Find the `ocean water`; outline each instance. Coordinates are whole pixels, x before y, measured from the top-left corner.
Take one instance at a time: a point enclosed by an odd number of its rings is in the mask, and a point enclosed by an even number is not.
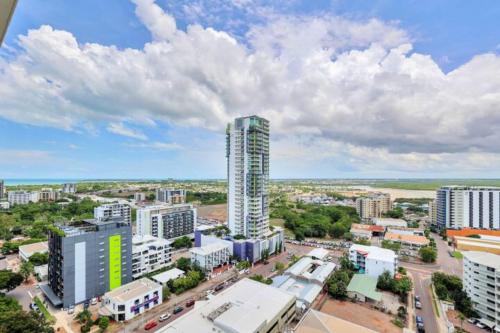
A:
[[[70,183],[93,182],[105,182],[122,181],[126,181],[126,179],[42,179],[4,179],[5,186],[28,185],[60,185],[66,183]]]

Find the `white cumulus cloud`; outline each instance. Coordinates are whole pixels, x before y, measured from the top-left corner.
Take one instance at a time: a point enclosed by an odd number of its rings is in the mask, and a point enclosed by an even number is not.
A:
[[[226,32],[194,24],[183,30],[178,29],[174,18],[163,10],[152,0],[134,0],[137,15],[151,33],[153,40],[140,49],[125,49],[92,43],[80,43],[70,32],[58,30],[46,25],[19,37],[20,50],[14,59],[0,59],[0,116],[16,122],[74,130],[79,129],[90,130],[97,124],[109,124],[108,131],[141,140],[148,140],[142,132],[125,127],[124,123],[152,125],[158,122],[222,132],[226,123],[236,116],[256,114],[269,118],[274,137],[280,139],[290,137],[308,137],[309,143],[299,142],[299,149],[306,149],[311,142],[321,139],[326,156],[338,154],[338,145],[353,147],[342,151],[355,160],[363,153],[376,152],[372,159],[393,157],[406,165],[418,165],[420,159],[445,163],[468,153],[478,161],[494,161],[500,150],[500,134],[500,56],[493,54],[480,54],[449,73],[444,73],[430,56],[412,51],[412,38],[395,23],[375,19],[359,21],[328,15],[314,17],[269,15],[268,22],[250,27],[244,44]]]

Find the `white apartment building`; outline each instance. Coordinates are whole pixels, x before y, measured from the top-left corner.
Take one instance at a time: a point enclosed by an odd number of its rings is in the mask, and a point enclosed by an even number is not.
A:
[[[6,210],[10,208],[10,203],[7,201],[0,201],[0,209],[4,209]]]
[[[140,314],[145,312],[157,306],[162,303],[162,286],[146,278],[143,278],[119,287],[113,290],[108,292],[102,296],[102,306],[99,310],[99,314],[105,316],[110,316],[116,321],[124,321],[129,320]]]
[[[160,269],[170,264],[172,260],[172,251],[169,240],[167,240],[147,235],[145,236],[139,236],[135,235],[132,240],[132,275],[133,279],[137,279],[146,274]]]
[[[119,217],[123,218],[126,223],[131,223],[131,207],[127,204],[111,203],[113,204],[107,204],[99,206],[94,208],[94,218],[98,220],[104,220],[115,217]]]
[[[482,321],[490,327],[496,326],[495,331],[500,333],[500,256],[491,253],[474,251],[464,251],[463,268],[463,282],[464,288],[467,294],[471,299],[474,309],[480,314]]]
[[[162,204],[143,207],[137,210],[137,234],[142,236],[147,235],[167,239],[173,239],[184,236],[193,237],[196,225],[197,213],[196,208],[189,204],[177,204],[179,205]]]
[[[38,201],[42,201],[45,202],[54,201],[58,200],[59,196],[59,192],[55,191],[51,188],[42,188],[38,193]]]
[[[428,205],[429,205],[428,212],[429,219],[431,224],[436,225],[437,223],[437,204],[435,200],[431,201],[430,201]]]
[[[455,229],[467,228],[488,229],[500,229],[500,188],[494,187],[475,187],[453,186],[447,186],[439,189],[436,194],[437,224],[440,229],[448,228]]]
[[[391,199],[389,194],[381,193],[372,193],[366,197],[360,197],[356,199],[356,210],[359,216],[363,219],[379,218],[392,209]]]
[[[278,333],[289,332],[292,328],[292,322],[296,315],[295,297],[287,292],[262,283],[245,278],[217,294],[212,298],[206,301],[198,301],[194,309],[184,314],[157,331],[157,333],[174,333],[209,332],[224,333],[247,332]]]
[[[62,185],[62,192],[64,193],[71,194],[75,194],[77,190],[77,185],[74,183],[66,183]]]
[[[268,232],[269,226],[269,123],[266,119],[256,116],[236,118],[232,123],[228,124],[226,131],[226,147],[228,187],[228,225],[233,235],[241,234],[249,238],[262,238]]]
[[[198,265],[204,272],[212,272],[214,268],[219,267],[225,264],[229,263],[231,254],[230,248],[228,244],[223,242],[215,242],[201,247],[197,247],[190,249],[191,263]]]
[[[160,188],[156,189],[156,201],[164,203],[173,204],[182,204],[186,202],[186,191],[182,189],[164,188]]]
[[[145,193],[139,192],[135,193],[134,194],[134,200],[137,202],[145,201],[146,200],[146,196]]]
[[[39,198],[38,196],[38,192],[18,191],[9,191],[8,194],[8,200],[11,205],[20,204],[18,205],[27,204],[31,202],[35,203],[38,202]]]
[[[394,251],[373,246],[366,246],[357,244],[353,244],[349,250],[349,259],[359,271],[359,273],[363,273],[375,277],[377,277],[387,270],[393,275],[396,273],[398,264],[398,258]]]

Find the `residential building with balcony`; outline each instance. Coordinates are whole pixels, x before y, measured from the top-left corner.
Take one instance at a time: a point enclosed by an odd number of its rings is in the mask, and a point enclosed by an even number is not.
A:
[[[51,188],[43,188],[39,191],[38,192],[38,201],[46,202],[55,201],[59,199],[59,192],[57,191],[55,191]]]
[[[99,206],[94,208],[94,218],[100,220],[106,220],[110,218],[123,218],[125,223],[131,223],[131,207],[127,204],[113,203],[111,204],[107,204]]]
[[[173,204],[182,204],[186,203],[186,190],[182,189],[164,188],[160,188],[156,189],[156,201],[164,203]]]
[[[248,238],[256,239],[265,237],[269,230],[269,123],[266,119],[256,116],[236,118],[232,123],[228,124],[226,131],[226,145],[228,192],[228,226],[233,235],[242,235]]]
[[[39,201],[39,199],[38,192],[34,191],[35,192],[23,191],[9,191],[8,194],[8,200],[11,205],[22,205],[30,203],[35,203]]]
[[[500,256],[491,253],[474,251],[464,251],[463,268],[463,282],[464,290],[471,299],[474,308],[479,314],[483,323],[488,325],[492,329],[495,327],[496,332],[500,332]]]
[[[62,193],[73,194],[75,194],[77,191],[77,184],[75,183],[64,183],[62,186]]]
[[[389,271],[392,276],[397,272],[398,260],[396,253],[391,250],[373,246],[369,246],[354,244],[349,248],[349,259],[354,265],[358,272],[372,276],[377,277],[385,271]]]
[[[458,229],[467,228],[496,230],[500,230],[500,188],[496,187],[478,187],[456,186],[448,186],[439,188],[436,195],[437,225],[439,229]]]
[[[200,247],[195,247],[190,249],[191,263],[196,265],[200,267],[205,273],[210,273],[216,268],[220,267],[229,263],[231,255],[230,245],[223,241],[216,242]]]
[[[148,235],[165,239],[170,240],[184,236],[194,237],[194,232],[196,225],[197,213],[196,208],[189,204],[180,204],[176,205],[164,204],[157,205],[142,207],[137,210],[137,234],[141,236]]]
[[[137,279],[146,274],[156,271],[169,265],[172,260],[172,249],[169,241],[164,239],[147,235],[141,236],[135,235],[132,239],[132,275],[133,279]]]
[[[361,219],[379,218],[392,209],[392,204],[391,199],[389,194],[383,193],[371,193],[365,197],[360,197],[356,199],[356,210]]]

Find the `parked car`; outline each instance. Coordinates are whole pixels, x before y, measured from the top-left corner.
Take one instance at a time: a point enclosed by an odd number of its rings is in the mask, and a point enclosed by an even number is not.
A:
[[[68,314],[73,314],[74,312],[74,305],[70,305],[68,309]]]
[[[149,330],[157,326],[159,324],[155,321],[150,321],[152,322],[148,322],[144,327],[145,330]]]
[[[480,328],[483,329],[487,327],[486,325],[480,322],[477,322],[475,325]]]
[[[224,287],[224,285],[222,284],[217,285],[214,289],[214,291],[219,291],[223,289]]]
[[[6,259],[6,256],[4,255],[0,255],[0,260]]]
[[[95,296],[93,299],[92,297],[90,304],[92,305],[96,305],[98,301],[98,300]]]
[[[468,321],[466,322],[469,322],[471,324],[476,324],[478,321],[478,319],[474,318],[470,318],[466,320]]]
[[[422,317],[420,316],[416,316],[417,331],[420,333],[424,333],[425,331],[424,322]]]
[[[183,307],[182,306],[178,306],[174,308],[173,313],[174,314],[175,314],[179,313],[183,311]]]
[[[191,299],[186,302],[186,307],[190,307],[194,305],[195,304],[195,300],[193,299]]]
[[[159,321],[162,322],[169,319],[171,316],[171,314],[167,312],[167,313],[162,314],[159,318]]]
[[[416,299],[415,304],[416,309],[421,309],[422,307],[421,302],[417,300]]]

